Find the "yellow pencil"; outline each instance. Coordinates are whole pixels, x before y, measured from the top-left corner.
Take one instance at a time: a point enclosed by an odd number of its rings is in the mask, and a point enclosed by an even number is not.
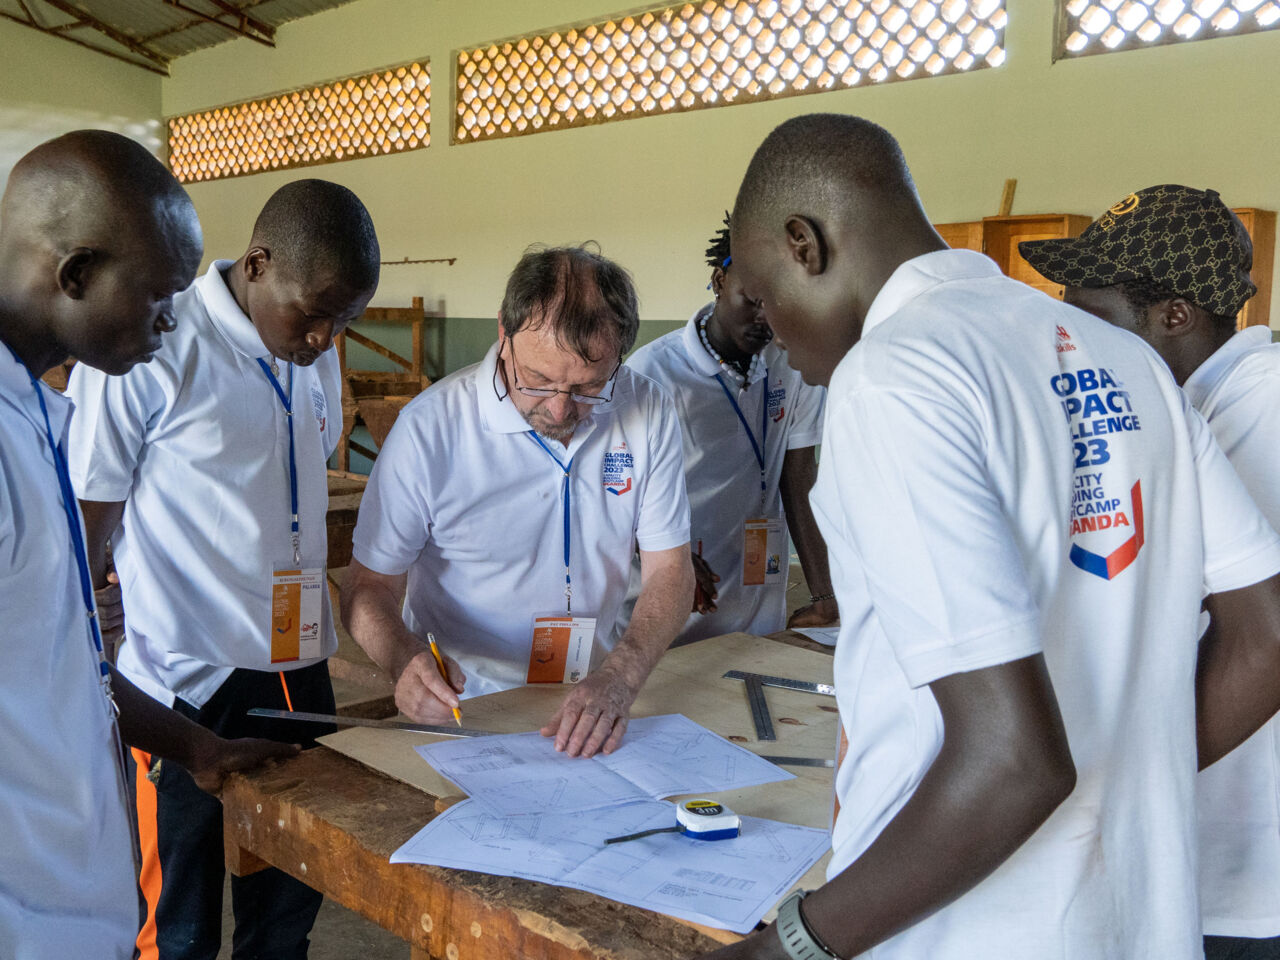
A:
[[[448,683],[449,681],[447,670],[433,635],[430,631],[427,636],[432,654],[437,664],[438,669],[442,678]],[[456,722],[459,727],[462,727],[460,709],[455,706],[452,711]]]

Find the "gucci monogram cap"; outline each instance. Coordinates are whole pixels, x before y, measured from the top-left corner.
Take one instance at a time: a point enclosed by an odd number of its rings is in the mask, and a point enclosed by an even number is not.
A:
[[[1137,280],[1151,281],[1217,316],[1235,316],[1256,290],[1249,276],[1252,265],[1252,243],[1242,223],[1213,190],[1201,190],[1166,183],[1131,194],[1110,208],[1077,237],[1021,242],[1018,248],[1024,258],[1047,279],[1067,286],[1097,288]]]

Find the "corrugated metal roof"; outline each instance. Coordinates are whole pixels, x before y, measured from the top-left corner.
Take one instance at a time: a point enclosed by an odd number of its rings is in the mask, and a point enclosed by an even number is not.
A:
[[[354,0],[0,0],[1,17],[158,72],[166,72],[166,64],[176,57],[242,36],[270,44],[275,26],[348,3]]]

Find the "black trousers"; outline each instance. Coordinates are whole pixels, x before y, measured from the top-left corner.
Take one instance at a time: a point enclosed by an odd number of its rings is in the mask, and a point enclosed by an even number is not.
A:
[[[136,782],[142,862],[141,885],[148,913],[138,941],[141,960],[215,960],[221,945],[222,903],[225,875],[221,803],[198,788],[189,773],[176,763],[160,761],[135,750],[138,773]],[[173,708],[225,738],[258,737],[313,746],[316,738],[334,730],[321,725],[245,716],[251,706],[333,714],[335,703],[326,662],[283,673],[236,669],[201,710],[178,699]],[[309,936],[322,900],[321,894],[276,868],[269,868],[254,874],[231,879],[232,907],[235,920],[232,955],[235,960],[306,960]]]
[[[1206,936],[1204,940],[1205,946],[1206,960],[1280,960],[1280,937],[1260,939],[1216,936]]]

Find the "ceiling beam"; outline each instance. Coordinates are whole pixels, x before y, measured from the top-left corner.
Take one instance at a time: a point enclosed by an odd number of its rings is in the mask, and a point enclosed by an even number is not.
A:
[[[220,12],[210,13],[194,8],[181,0],[162,0],[166,4],[197,17],[202,21],[217,25],[238,35],[270,47],[274,47],[274,27],[247,15],[243,10],[224,0],[205,0]],[[233,23],[221,18],[230,15],[238,21]]]
[[[0,17],[35,30],[49,36],[73,43],[84,48],[120,61],[129,65],[147,70],[162,76],[169,76],[167,68],[140,61],[116,52],[95,45],[45,26],[37,22],[26,5],[22,4],[30,19],[25,19],[4,11],[0,11]]]
[[[163,73],[167,76],[169,59],[133,37],[84,11],[65,0],[43,0],[41,1],[78,21],[80,25],[96,31],[160,68]],[[109,52],[97,47],[92,47],[103,52]],[[65,37],[65,33],[53,34]]]

